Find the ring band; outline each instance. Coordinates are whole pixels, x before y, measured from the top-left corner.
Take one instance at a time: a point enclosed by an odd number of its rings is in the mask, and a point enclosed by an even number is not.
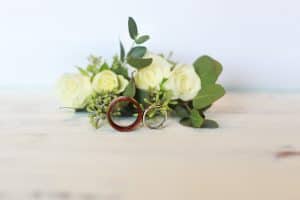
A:
[[[143,124],[147,127],[151,129],[159,129],[163,128],[164,123],[167,121],[167,113],[166,111],[162,111],[162,113],[164,117],[162,121],[158,124],[156,125],[152,125],[148,123],[147,122],[146,115],[147,117],[148,112],[149,112],[154,109],[161,108],[161,106],[159,105],[153,105],[149,106],[144,112],[143,117]]]
[[[122,132],[126,132],[131,131],[138,127],[138,125],[142,122],[143,116],[143,112],[141,107],[137,101],[133,98],[124,96],[120,96],[112,101],[109,106],[109,108],[107,114],[107,118],[111,126],[115,129]],[[116,104],[120,102],[127,102],[131,103],[135,105],[137,109],[138,115],[135,121],[131,124],[127,126],[122,126],[115,123],[112,119],[111,114]]]

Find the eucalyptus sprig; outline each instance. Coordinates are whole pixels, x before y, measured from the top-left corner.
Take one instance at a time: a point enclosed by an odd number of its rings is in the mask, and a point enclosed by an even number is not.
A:
[[[201,89],[198,93],[196,97],[190,102],[179,102],[175,109],[177,115],[181,117],[180,123],[186,126],[189,126],[197,128],[217,128],[218,126],[217,122],[206,118],[204,114],[205,111],[210,108],[212,104],[225,95],[225,89],[221,85],[216,83],[218,78],[222,71],[222,66],[219,62],[212,58],[208,56],[200,56],[194,63],[194,68],[196,72],[200,78],[201,82]]]
[[[124,46],[120,40],[120,59],[124,64],[125,62],[134,68],[139,69],[143,68],[150,65],[153,61],[152,58],[144,58],[145,54],[147,53],[147,49],[146,47],[141,45],[150,39],[150,35],[141,35],[139,34],[137,25],[135,21],[132,17],[129,17],[128,22],[128,29],[130,38],[134,41],[133,42],[132,46],[126,55],[126,52]]]

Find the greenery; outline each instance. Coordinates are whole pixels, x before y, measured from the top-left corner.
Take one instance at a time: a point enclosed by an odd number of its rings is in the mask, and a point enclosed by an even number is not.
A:
[[[98,93],[94,92],[87,100],[87,104],[86,108],[82,109],[78,109],[74,110],[77,112],[88,111],[89,115],[90,122],[92,126],[98,129],[101,125],[101,122],[105,120],[107,111],[110,104],[112,100],[118,96],[114,91],[106,93]],[[100,57],[98,57],[91,55],[88,59],[88,64],[85,68],[77,67],[80,73],[85,76],[90,77],[91,81],[93,80],[96,75],[104,70],[110,70],[118,74],[123,76],[129,80],[128,69],[121,60],[118,55],[114,56],[112,62],[111,66]],[[124,93],[128,93],[129,88],[134,86],[130,83],[125,89]]]
[[[197,109],[202,109],[210,105],[216,101],[220,98],[225,95],[225,91],[223,87],[222,86],[218,84],[214,84],[201,89],[197,95],[193,100],[193,107]]]
[[[152,58],[144,58],[145,55],[147,51],[147,49],[145,46],[141,46],[139,45],[144,43],[150,39],[150,35],[139,35],[138,29],[137,25],[135,21],[132,17],[129,17],[128,24],[128,28],[130,37],[133,41],[132,47],[129,50],[127,54],[121,41],[120,44],[120,57],[122,61],[123,62],[128,64],[132,67],[137,69],[141,69],[148,66],[152,63]]]
[[[217,80],[222,71],[222,66],[219,62],[212,58],[208,56],[201,56],[194,62],[194,66],[195,70],[199,76],[201,81],[201,84],[202,88],[206,88],[206,87],[216,83]]]
[[[198,58],[194,61],[193,66],[196,73],[199,77],[201,82],[201,89],[193,99],[189,101],[184,101],[179,99],[173,100],[171,91],[166,90],[163,86],[167,79],[163,80],[158,88],[150,88],[146,91],[137,88],[134,78],[129,75],[129,71],[137,71],[149,66],[153,62],[152,58],[147,57],[148,48],[144,45],[151,37],[146,34],[140,34],[137,24],[133,18],[129,16],[128,23],[128,28],[129,36],[132,41],[131,47],[127,51],[122,42],[123,41],[119,41],[119,46],[120,50],[119,54],[114,56],[110,64],[100,57],[91,55],[88,59],[88,63],[86,67],[76,67],[82,75],[88,77],[92,82],[96,75],[104,70],[110,70],[117,75],[121,75],[129,82],[122,94],[118,94],[114,91],[102,93],[93,92],[88,98],[86,108],[76,111],[81,111],[86,110],[89,114],[90,122],[95,128],[99,128],[103,119],[104,121],[111,101],[119,96],[126,96],[134,98],[140,103],[143,108],[150,106],[158,106],[158,108],[151,111],[147,116],[152,119],[158,112],[162,113],[165,112],[172,113],[181,118],[180,123],[185,126],[197,128],[219,128],[218,122],[206,118],[205,113],[215,102],[225,95],[225,89],[218,83],[218,79],[223,69],[222,65],[215,59],[209,56],[205,55]],[[177,62],[171,61],[172,52],[167,56],[161,56],[172,65],[171,70],[176,66]],[[117,110],[112,114],[117,115],[125,115],[126,111]]]
[[[160,88],[161,89],[151,89],[146,93],[148,93],[147,97],[144,98],[143,102],[145,103],[146,107],[151,106],[159,106],[155,109],[151,110],[148,114],[148,116],[150,119],[155,117],[156,114],[159,113],[169,112],[173,109],[170,107],[177,104],[177,101],[171,100],[171,93]]]
[[[77,67],[77,68],[82,75],[87,76],[91,78],[91,80],[93,79],[95,75],[104,70],[109,69],[109,65],[101,58],[103,57],[99,57],[92,55],[88,57],[88,60],[89,62],[86,68]]]
[[[123,93],[124,96],[130,97],[134,97],[136,93],[136,88],[135,84],[134,79],[131,79],[131,80],[128,85],[125,89]]]
[[[120,58],[119,60],[119,58],[116,54],[113,58],[113,62],[112,65],[111,70],[117,74],[121,75],[128,79],[129,79],[128,70],[128,69],[124,63],[123,64]]]
[[[177,116],[181,117],[180,123],[185,126],[188,126],[196,128],[216,128],[220,126],[216,122],[212,120],[206,119],[204,112],[211,107],[211,105],[225,95],[225,89],[221,85],[216,83],[218,78],[222,71],[222,66],[219,62],[212,58],[208,56],[200,56],[194,63],[194,68],[199,77],[201,81],[201,89],[198,93],[196,97],[190,102],[179,102],[174,109]]]
[[[100,127],[102,121],[106,119],[106,114],[108,110],[109,106],[113,99],[114,99],[118,96],[116,94],[112,93],[105,93],[103,94],[95,93],[91,95],[88,100],[87,108],[86,108],[89,114],[89,117],[91,125],[97,129]]]

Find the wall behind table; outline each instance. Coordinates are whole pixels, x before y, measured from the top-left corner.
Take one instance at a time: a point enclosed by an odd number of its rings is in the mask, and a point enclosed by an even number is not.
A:
[[[9,87],[15,86],[32,87],[52,86],[54,82],[61,73],[74,70],[73,66],[86,64],[85,58],[91,53],[109,58],[118,50],[118,39],[127,40],[127,16],[134,16],[142,31],[151,35],[152,39],[147,45],[154,51],[166,53],[172,49],[178,61],[192,63],[200,54],[208,54],[213,56],[223,63],[225,70],[221,80],[227,88],[244,90],[249,89],[272,89],[295,90],[300,89],[300,58],[300,14],[299,10],[300,2],[296,0],[277,1],[273,0],[254,0],[250,1],[230,0],[211,0],[207,1],[185,0],[176,1],[172,0],[154,0],[150,1],[132,0],[121,1],[113,0],[71,0],[12,0],[8,1],[0,0],[0,86]]]

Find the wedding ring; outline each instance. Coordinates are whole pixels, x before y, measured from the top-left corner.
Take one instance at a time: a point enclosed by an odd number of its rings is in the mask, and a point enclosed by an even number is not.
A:
[[[113,128],[117,130],[122,132],[126,132],[131,131],[137,128],[142,121],[143,116],[143,112],[141,107],[137,101],[133,98],[124,96],[122,96],[113,100],[110,104],[108,109],[107,116],[108,121]],[[127,126],[123,126],[116,123],[114,121],[112,118],[112,113],[116,105],[122,102],[126,102],[131,103],[136,107],[137,111],[137,117],[134,122],[130,124]]]
[[[131,72],[131,77],[134,78],[137,72],[136,70],[135,70]],[[133,78],[133,80],[134,80],[134,79]]]
[[[144,112],[143,117],[143,124],[147,127],[151,129],[160,129],[164,127],[164,124],[167,120],[167,111],[161,111],[161,110],[159,111],[163,116],[162,120],[155,124],[151,124],[147,118],[147,114],[148,114],[152,111],[156,109],[160,109],[162,107],[159,105],[153,105],[149,106]]]

